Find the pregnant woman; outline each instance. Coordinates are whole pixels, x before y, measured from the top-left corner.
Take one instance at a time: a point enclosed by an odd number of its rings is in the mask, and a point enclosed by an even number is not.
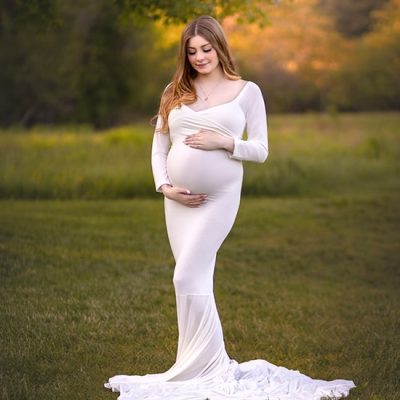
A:
[[[119,400],[221,400],[229,399],[246,400],[316,400],[326,396],[344,397],[355,384],[351,381],[343,380],[325,381],[312,379],[298,372],[274,365],[264,360],[254,360],[239,364],[229,357],[225,349],[222,329],[213,294],[213,277],[217,252],[231,229],[238,211],[243,174],[242,160],[264,163],[268,154],[266,115],[262,94],[255,83],[241,80],[235,69],[222,28],[215,19],[204,15],[191,22],[183,32],[178,66],[174,78],[163,93],[152,148],[152,164],[156,190],[164,194],[166,223],[169,240],[176,263],[173,280],[176,297],[179,337],[176,363],[165,373],[140,376],[116,375],[104,386],[120,393]],[[247,140],[242,139],[245,130],[247,134]]]

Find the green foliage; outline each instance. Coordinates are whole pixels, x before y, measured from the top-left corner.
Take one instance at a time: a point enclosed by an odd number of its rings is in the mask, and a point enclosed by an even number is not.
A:
[[[85,27],[86,31],[83,36],[85,44],[80,55],[80,64],[81,72],[78,77],[78,85],[80,94],[78,105],[78,120],[85,121],[92,121],[97,128],[108,126],[112,123],[113,113],[125,103],[128,93],[128,89],[125,79],[127,74],[124,56],[124,35],[116,23],[118,16],[114,7],[104,1],[95,14],[90,16],[91,21],[90,25]]]
[[[143,58],[143,53],[150,52],[155,36],[155,29],[151,26],[137,27],[125,24],[118,19],[118,9],[106,0],[92,2],[83,0],[77,4],[65,2],[61,7],[63,23],[60,27],[45,35],[35,35],[28,29],[21,29],[16,33],[6,30],[0,38],[0,82],[2,89],[0,96],[0,120],[2,125],[17,124],[30,126],[39,122],[52,123],[59,121],[78,123],[90,123],[97,128],[110,126],[130,115],[131,119],[136,115],[149,114],[149,110],[156,110],[162,85],[165,85],[165,74],[169,73],[168,68],[156,75],[157,65],[152,54]],[[157,56],[168,58],[167,50],[159,50]],[[151,80],[154,83],[143,90],[143,82]]]
[[[116,6],[119,17],[132,16],[135,18],[154,19],[162,19],[166,21],[175,23],[186,22],[193,17],[201,15],[211,15],[217,18],[221,19],[227,16],[240,14],[242,19],[251,22],[257,22],[262,24],[266,22],[266,17],[264,7],[266,3],[270,3],[274,0],[263,1],[259,0],[242,1],[238,0],[203,0],[199,2],[190,2],[183,0],[115,0],[108,2],[109,6]],[[6,3],[3,9],[3,18],[6,18],[10,25],[20,27],[29,25],[38,28],[49,27],[53,26],[60,16],[59,13],[59,6],[60,2],[56,1],[42,0],[35,0],[21,1],[15,0]]]
[[[265,14],[258,5],[258,1],[243,2],[232,0],[220,4],[213,1],[205,1],[195,4],[184,1],[136,1],[80,0],[76,2],[68,2],[40,0],[6,2],[1,14],[2,26],[0,33],[0,84],[2,88],[0,95],[0,125],[20,124],[26,126],[41,123],[65,122],[70,123],[90,123],[97,128],[104,128],[125,120],[131,121],[139,116],[156,114],[161,91],[171,78],[177,50],[166,47],[154,49],[154,43],[164,34],[155,29],[153,19],[161,19],[165,22],[181,22],[200,14],[211,14],[220,18],[239,13],[245,20],[262,22]]]
[[[372,182],[383,191],[398,190],[398,179],[400,154],[398,146],[400,119],[399,113],[383,114],[292,115],[270,116],[269,121],[270,156],[265,164],[245,163],[244,195],[261,196],[296,196],[325,195],[331,193],[345,193],[356,188],[361,192],[370,192]],[[156,196],[150,164],[152,129],[149,125],[134,125],[94,133],[90,128],[36,128],[29,131],[0,131],[0,197],[20,199],[67,199],[76,198],[105,199]]]
[[[1,2],[0,7],[0,34],[5,30],[9,30],[15,33],[19,30],[29,27],[36,31],[43,32],[60,24],[59,13],[59,2],[52,0],[6,0]]]
[[[267,7],[272,3],[255,0],[243,2],[239,0],[190,2],[185,1],[85,0],[69,2],[38,0],[4,2],[0,13],[0,127],[16,125],[28,127],[38,124],[89,124],[98,129],[139,121],[156,113],[163,88],[171,79],[175,66],[177,51],[177,33],[171,24],[181,22],[200,14],[211,14],[220,19],[234,14],[238,21],[265,23],[267,17],[271,19],[271,25],[263,31],[272,33],[271,40],[244,34],[242,38],[242,53],[235,53],[243,78],[253,80],[260,85],[268,101],[270,112],[301,112],[313,110],[325,111],[396,110],[400,108],[399,56],[400,40],[398,27],[399,5],[395,0],[369,0],[365,2],[324,2],[324,9],[332,7],[342,16],[350,16],[354,22],[367,18],[369,26],[363,24],[362,35],[349,40],[337,34],[328,18],[316,4],[304,1],[294,4],[287,0],[278,7]],[[226,27],[235,31],[240,26],[227,18]],[[262,47],[268,42],[277,43],[275,47]],[[273,19],[274,13],[278,10],[278,18]],[[300,15],[303,21],[297,23]]]

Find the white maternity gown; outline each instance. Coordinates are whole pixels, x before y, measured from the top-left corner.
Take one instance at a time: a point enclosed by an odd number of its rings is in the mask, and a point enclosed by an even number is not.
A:
[[[296,371],[274,365],[264,360],[255,360],[239,364],[228,356],[225,349],[222,329],[213,294],[213,276],[217,252],[233,225],[239,206],[243,172],[241,160],[264,162],[268,154],[267,130],[265,106],[259,86],[252,82],[247,82],[238,95],[232,101],[197,112],[185,105],[171,111],[168,118],[169,134],[155,133],[152,150],[152,167],[157,191],[163,183],[190,189],[192,193],[205,193],[209,196],[206,203],[197,208],[190,208],[165,198],[165,210],[167,230],[176,265],[173,279],[176,297],[179,336],[176,363],[165,373],[140,376],[116,375],[104,386],[120,393],[118,400],[224,400],[228,399],[245,400],[318,400],[325,396],[345,396],[354,385],[353,381],[343,380],[325,381],[312,379]],[[234,137],[234,153],[230,154],[224,150],[205,151],[191,148],[183,143],[185,137],[196,132],[202,128]],[[248,140],[241,140],[246,128]]]

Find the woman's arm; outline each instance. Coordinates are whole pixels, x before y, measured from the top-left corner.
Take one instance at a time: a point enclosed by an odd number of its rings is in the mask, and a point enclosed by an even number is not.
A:
[[[235,138],[233,152],[229,157],[240,160],[244,160],[262,163],[268,158],[268,139],[267,118],[264,100],[260,89],[255,83],[249,82],[250,87],[240,101],[243,108],[246,114],[246,124],[247,140]]]
[[[157,119],[157,121],[152,143],[151,162],[156,191],[162,192],[161,187],[163,185],[171,185],[168,175],[167,170],[167,158],[170,146],[170,138],[169,133],[159,133],[158,131],[161,126],[162,120],[160,116]]]

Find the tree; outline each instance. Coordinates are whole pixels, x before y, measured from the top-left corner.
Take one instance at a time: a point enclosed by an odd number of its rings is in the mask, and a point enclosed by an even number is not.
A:
[[[271,21],[271,26],[263,28],[247,25],[228,24],[227,30],[239,62],[242,68],[249,72],[260,85],[267,96],[271,105],[270,110],[279,112],[292,111],[298,112],[310,110],[324,110],[329,106],[326,101],[330,86],[330,74],[339,68],[345,53],[343,38],[334,30],[333,23],[328,16],[322,15],[317,6],[318,0],[298,0],[291,2],[287,2],[278,7],[272,7],[267,11]]]
[[[158,77],[146,77],[147,71],[153,72],[147,65],[149,59],[145,57],[138,57],[143,48],[151,49],[155,35],[150,24],[138,28],[132,24],[123,24],[118,17],[119,9],[108,0],[75,0],[73,4],[66,2],[58,7],[62,23],[46,32],[37,32],[35,27],[31,25],[19,28],[16,32],[5,28],[0,35],[0,110],[0,125],[20,124],[26,126],[40,123],[90,123],[99,128],[111,125],[118,121],[121,113],[128,108],[132,111],[137,109],[147,115],[154,104],[148,99],[159,97],[153,93],[143,96],[144,91],[136,90],[135,84],[142,84],[152,79],[157,83]]]
[[[132,16],[136,19],[154,20],[161,19],[168,23],[186,22],[193,17],[206,14],[211,15],[219,19],[232,15],[239,15],[241,19],[250,22],[266,23],[265,4],[280,1],[278,0],[202,0],[194,2],[182,0],[109,0],[109,6],[116,6],[119,16],[126,17]],[[63,22],[60,13],[60,2],[53,0],[3,0],[0,10],[0,16],[1,26],[15,29],[30,26],[40,30],[51,29]]]
[[[41,31],[51,28],[53,28],[60,23],[59,12],[59,2],[52,0],[25,0],[21,1],[15,0],[3,0],[0,4],[0,32],[4,30],[10,30],[17,31],[18,29],[25,28],[28,26],[34,27],[36,30]]]
[[[0,7],[0,87],[0,125],[20,124],[27,126],[39,123],[90,123],[99,129],[122,121],[132,120],[133,114],[146,115],[155,113],[162,88],[170,78],[174,64],[177,42],[153,52],[154,46],[165,30],[156,29],[157,23],[168,24],[182,22],[201,14],[210,14],[220,18],[234,14],[241,20],[265,22],[264,4],[274,0],[249,0],[245,2],[237,0],[203,0],[194,3],[184,0],[74,0],[66,3],[61,0],[4,0]]]
[[[373,15],[375,29],[361,38],[358,42],[354,43],[352,51],[334,76],[335,80],[334,89],[331,94],[332,99],[340,108],[350,110],[375,110],[400,109],[400,76],[398,72],[400,68],[400,27],[399,23],[400,17],[400,0],[391,0],[381,9],[375,11]]]
[[[323,10],[332,17],[335,23],[336,29],[346,37],[358,37],[372,30],[374,21],[372,17],[373,11],[381,8],[386,4],[388,0],[364,0],[360,1],[336,0],[320,0],[320,5]]]

